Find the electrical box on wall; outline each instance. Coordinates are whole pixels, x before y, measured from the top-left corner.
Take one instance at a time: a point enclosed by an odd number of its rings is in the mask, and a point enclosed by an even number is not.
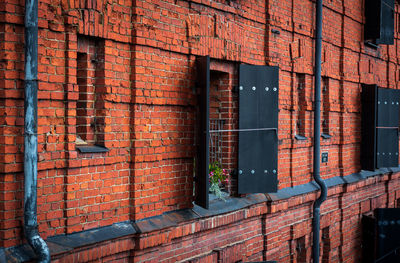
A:
[[[322,152],[321,157],[321,162],[323,163],[327,163],[328,161],[328,152]]]
[[[380,88],[376,85],[363,85],[362,90],[362,131],[361,154],[361,165],[364,170],[373,170],[384,167],[397,167],[399,158],[399,114],[400,90],[386,89]]]

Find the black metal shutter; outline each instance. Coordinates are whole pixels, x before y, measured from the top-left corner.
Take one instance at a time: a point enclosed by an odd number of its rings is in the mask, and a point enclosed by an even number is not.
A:
[[[377,168],[388,167],[398,167],[398,130],[394,129],[378,128],[377,131]]]
[[[378,88],[377,109],[377,146],[376,155],[377,163],[376,168],[386,167],[393,167],[398,166],[398,136],[399,114],[399,90],[385,89]]]
[[[379,40],[376,41],[377,44],[384,44],[393,45],[394,43],[394,13],[395,15],[394,9],[395,5],[394,4],[394,0],[381,0],[381,27],[380,36]]]
[[[198,115],[200,119],[199,122],[199,129],[197,157],[195,184],[195,203],[204,208],[208,209],[209,205],[209,182],[208,178],[209,170],[209,136],[210,138],[209,129],[209,101],[210,79],[210,60],[209,55],[205,57],[199,57],[197,60],[197,87],[200,91],[199,98],[199,108],[200,114]]]
[[[365,170],[370,170],[372,171],[376,169],[376,129],[377,95],[377,85],[365,85],[365,83],[362,87],[362,91],[361,95],[362,101],[361,124],[361,132],[362,136],[361,149],[361,168]]]
[[[400,90],[386,89],[379,88],[375,85],[363,85],[362,96],[362,132],[361,155],[361,161],[362,169],[369,170],[375,170],[376,168],[389,167],[398,167],[399,149],[398,143],[399,139],[398,129],[399,123],[399,114]]]
[[[276,192],[278,183],[277,176],[278,171],[277,166],[278,140],[277,132],[278,124],[278,101],[279,79],[279,68],[277,67],[246,65],[240,65],[239,70],[239,144],[238,152],[238,192],[242,194],[245,193],[259,193]]]

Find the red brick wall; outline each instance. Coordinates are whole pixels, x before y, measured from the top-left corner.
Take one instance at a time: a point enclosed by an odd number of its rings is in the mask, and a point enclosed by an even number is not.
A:
[[[288,199],[274,202],[262,202],[245,208],[211,217],[198,218],[173,226],[154,231],[141,233],[136,236],[122,238],[113,242],[105,242],[53,256],[56,262],[67,262],[74,258],[78,262],[85,262],[101,258],[106,262],[112,262],[117,259],[127,263],[129,259],[138,262],[236,262],[241,260],[246,262],[272,260],[279,262],[311,262],[312,253],[312,205],[316,193],[310,193]],[[366,180],[344,186],[340,185],[330,188],[328,192],[328,198],[321,208],[321,244],[320,248],[321,262],[360,262],[362,253],[361,240],[361,215],[378,207],[394,207],[399,205],[398,201],[400,194],[399,173],[377,177],[372,177]],[[132,237],[137,241],[132,245]]]
[[[130,162],[130,152],[131,146],[130,129],[132,117],[131,104],[131,49],[132,9],[128,3],[120,6],[117,2],[104,5],[95,1],[57,3],[50,1],[39,1],[38,69],[39,73],[38,110],[38,214],[39,228],[44,237],[84,230],[130,219],[131,191]],[[1,215],[1,237],[0,246],[12,246],[22,242],[23,182],[23,63],[24,53],[23,18],[24,10],[19,1],[1,2],[1,48],[2,64],[7,66],[1,68],[1,106],[3,113],[9,120],[2,118],[1,153]],[[103,50],[98,57],[100,61],[96,70],[96,95],[101,105],[96,105],[98,129],[97,142],[111,149],[108,153],[98,154],[82,154],[75,149],[77,117],[80,105],[78,78],[79,73],[78,56],[78,36],[86,38],[96,38],[96,43],[102,43]]]
[[[308,183],[312,180],[313,68],[314,2],[300,0],[288,1],[268,0],[202,1],[198,0],[144,1],[50,1],[39,2],[39,68],[38,137],[39,141],[38,210],[39,230],[44,237],[90,229],[127,220],[138,220],[176,210],[192,207],[197,101],[195,87],[196,71],[195,64],[196,56],[210,55],[216,66],[229,76],[227,87],[235,87],[238,63],[277,65],[280,69],[279,126],[279,189]],[[382,87],[398,88],[398,21],[399,11],[396,3],[395,44],[374,49],[363,45],[363,1],[358,0],[324,2],[322,74],[329,82],[329,92],[324,95],[324,117],[329,116],[329,133],[334,137],[322,141],[322,151],[329,151],[329,162],[320,166],[323,179],[354,173],[360,171],[360,83],[375,83]],[[23,177],[23,111],[24,7],[20,1],[1,1],[0,9],[0,246],[9,247],[22,243]],[[332,216],[337,222],[326,231],[333,238],[327,242],[332,250],[331,260],[356,257],[359,215],[376,207],[393,206],[393,199],[397,194],[397,176],[389,177],[396,186],[386,193],[382,183],[377,185],[369,184],[370,179],[338,196],[332,193],[326,207],[332,205]],[[246,246],[254,243],[254,253],[247,249],[243,258],[260,259],[264,253],[257,242],[263,232],[267,259],[285,259],[304,235],[304,249],[310,248],[310,231],[291,236],[291,225],[302,224],[310,228],[310,201],[315,198],[313,194],[272,204],[261,218],[241,221],[237,218],[233,225],[247,227],[251,220],[279,220],[280,227],[271,224],[271,229],[253,229]],[[76,150],[77,122],[79,118],[79,37],[102,43],[104,52],[97,87],[100,143],[110,149],[108,153],[83,154]],[[236,156],[234,133],[227,137],[229,168],[233,170]],[[309,140],[298,141],[293,138],[298,132],[297,121],[304,118],[304,134]],[[354,210],[342,198],[357,199],[358,215],[346,216]],[[227,128],[235,128],[237,116],[233,105]],[[298,92],[297,75],[304,75],[305,84],[304,94]],[[219,230],[197,234],[206,240],[220,234]],[[227,251],[203,255],[210,260],[233,252]],[[242,251],[244,247],[234,248],[235,239],[219,245]],[[341,230],[347,243],[339,244],[339,238],[332,229]],[[232,92],[223,96],[232,104],[237,99]],[[304,219],[306,223],[285,220],[286,216]],[[288,204],[294,213],[274,208]],[[143,250],[134,255],[144,259],[149,251]],[[230,188],[234,189],[236,183],[232,178]],[[195,256],[189,252],[181,258]],[[357,230],[348,232],[347,225]],[[280,33],[271,33],[276,28]]]

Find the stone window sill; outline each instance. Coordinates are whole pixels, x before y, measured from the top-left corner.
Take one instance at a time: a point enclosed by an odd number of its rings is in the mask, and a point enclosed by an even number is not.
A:
[[[76,145],[76,148],[79,152],[84,153],[104,153],[109,151],[110,150],[106,147],[97,145]]]

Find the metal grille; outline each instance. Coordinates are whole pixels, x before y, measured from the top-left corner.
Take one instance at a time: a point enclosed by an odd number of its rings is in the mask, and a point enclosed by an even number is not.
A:
[[[222,132],[212,132],[211,134],[210,132],[209,152],[210,164],[217,162],[221,164],[222,164],[223,156],[223,143]],[[213,131],[222,131],[226,120],[222,119],[211,119],[210,122],[210,130]]]

